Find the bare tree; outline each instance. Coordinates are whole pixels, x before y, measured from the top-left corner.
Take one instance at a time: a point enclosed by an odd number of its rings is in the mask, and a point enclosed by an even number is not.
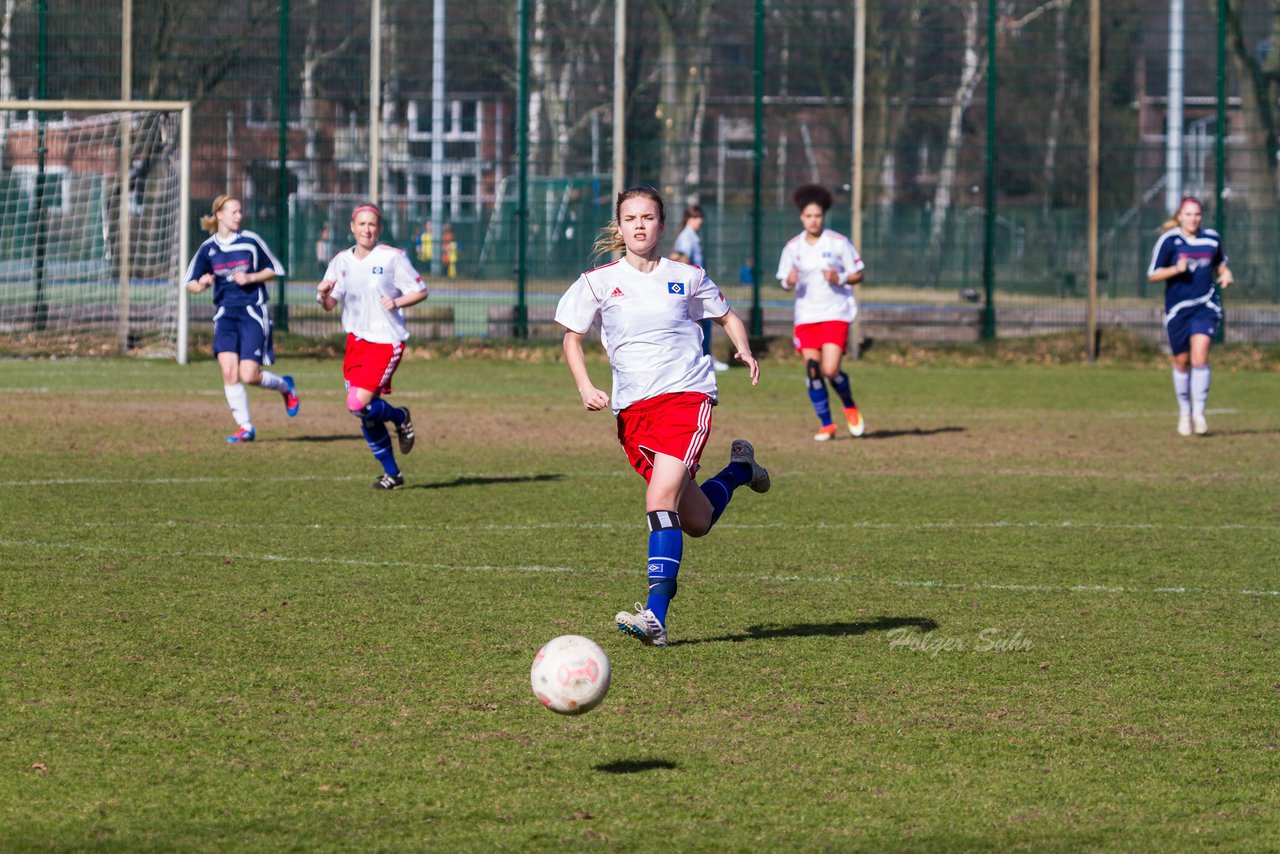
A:
[[[666,154],[661,165],[660,184],[664,194],[687,201],[693,200],[688,188],[696,188],[700,180],[700,162],[702,130],[707,96],[710,43],[710,23],[716,0],[652,0],[658,43],[657,73],[658,83],[658,106],[663,150]]]
[[[1265,181],[1247,181],[1242,192],[1251,208],[1272,208],[1280,195],[1280,169],[1277,168],[1279,127],[1276,106],[1280,99],[1280,0],[1271,0],[1271,20],[1268,49],[1263,56],[1259,56],[1247,41],[1242,19],[1246,0],[1227,0],[1226,25],[1229,51],[1241,77],[1242,124],[1248,143],[1243,154],[1249,176],[1267,176]],[[1210,1],[1209,6],[1216,11],[1217,3]]]
[[[926,269],[936,270],[941,254],[946,225],[952,202],[961,140],[963,119],[972,102],[977,87],[985,76],[987,64],[983,41],[979,34],[979,0],[963,0],[960,10],[962,17],[963,52],[960,73],[949,101],[943,156],[933,197],[931,223],[927,254]]]

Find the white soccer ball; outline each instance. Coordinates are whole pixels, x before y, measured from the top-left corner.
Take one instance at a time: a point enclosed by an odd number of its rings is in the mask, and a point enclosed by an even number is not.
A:
[[[590,639],[576,635],[563,635],[550,640],[537,653],[531,668],[531,683],[534,694],[545,707],[557,713],[571,715],[582,714],[594,708],[604,699],[610,684],[610,662],[602,648]]]

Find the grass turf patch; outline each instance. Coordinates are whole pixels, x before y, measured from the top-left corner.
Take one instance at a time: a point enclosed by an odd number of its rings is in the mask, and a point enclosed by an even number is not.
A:
[[[230,422],[214,365],[110,360],[0,361],[0,382],[12,401],[0,439],[0,579],[4,640],[0,648],[0,847],[144,850],[673,848],[677,850],[1023,848],[1042,850],[1279,846],[1276,791],[1278,463],[1274,373],[1217,371],[1207,438],[1177,438],[1167,368],[1138,362],[1103,366],[873,361],[850,367],[869,434],[817,446],[796,360],[768,360],[756,390],[739,370],[721,376],[722,399],[703,467],[713,474],[735,435],[752,439],[775,484],[767,496],[741,492],[709,538],[688,541],[667,651],[649,650],[613,631],[611,615],[644,595],[643,483],[625,466],[608,414],[585,414],[556,355],[510,362],[481,353],[406,360],[392,400],[412,406],[419,444],[402,462],[409,486],[388,495],[368,489],[378,471],[343,405],[339,363],[324,358],[283,360],[303,396],[300,417],[287,420],[277,396],[251,391],[259,441],[227,447]],[[602,707],[577,720],[548,714],[530,694],[527,669],[539,645],[562,632],[593,636],[611,656],[615,682]]]

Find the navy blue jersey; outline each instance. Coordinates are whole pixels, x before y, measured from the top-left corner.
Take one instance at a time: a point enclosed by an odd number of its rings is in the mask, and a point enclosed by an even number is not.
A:
[[[1180,258],[1187,258],[1187,270],[1166,281],[1165,304],[1167,312],[1184,304],[1202,303],[1214,299],[1216,267],[1227,262],[1218,233],[1212,229],[1202,229],[1197,236],[1189,238],[1184,235],[1180,228],[1174,227],[1163,233],[1159,238],[1154,248],[1148,275],[1160,268],[1175,266]]]
[[[265,282],[241,286],[230,279],[237,271],[249,274],[271,269],[278,276],[284,275],[283,268],[262,239],[252,231],[242,230],[223,241],[215,234],[204,241],[195,253],[186,274],[186,281],[196,281],[208,272],[215,276],[213,299],[214,306],[238,307],[268,304],[268,296]]]

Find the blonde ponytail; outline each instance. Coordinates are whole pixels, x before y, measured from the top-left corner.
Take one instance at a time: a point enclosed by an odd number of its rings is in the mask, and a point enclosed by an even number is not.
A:
[[[211,214],[200,217],[200,225],[202,229],[213,235],[217,230],[217,225],[216,214],[228,201],[232,201],[235,198],[227,194],[221,194],[214,199],[211,206]]]

